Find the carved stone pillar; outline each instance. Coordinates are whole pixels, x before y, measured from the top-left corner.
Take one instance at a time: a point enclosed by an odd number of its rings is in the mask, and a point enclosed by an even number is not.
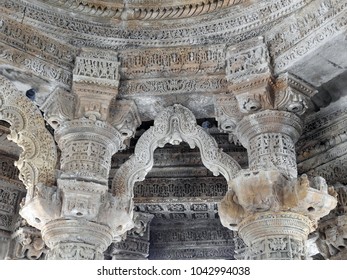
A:
[[[19,205],[22,199],[25,195],[25,191],[24,187],[21,183],[16,181],[18,179],[11,177],[18,175],[18,170],[15,171],[15,168],[13,164],[13,158],[12,160],[6,156],[2,155],[1,159],[0,182],[0,259],[5,259],[8,253],[11,239],[11,235],[14,229],[16,221],[19,215]]]
[[[148,213],[136,212],[134,214],[134,228],[127,232],[123,240],[116,242],[112,243],[107,252],[107,256],[108,254],[112,260],[144,260],[148,258],[149,253],[149,249],[150,241],[149,243],[150,235],[150,223],[154,215]]]
[[[303,124],[300,116],[310,107],[310,97],[316,92],[309,85],[289,74],[282,75],[275,80],[272,75],[272,70],[267,48],[261,37],[228,49],[227,77],[230,84],[229,89],[233,94],[222,96],[216,100],[217,116],[220,128],[229,133],[247,149],[250,169],[241,171],[237,177],[228,182],[228,192],[220,204],[219,213],[223,225],[233,230],[237,230],[247,246],[244,253],[245,259],[306,259],[306,242],[309,233],[315,230],[317,226],[317,220],[326,215],[337,205],[333,190],[329,189],[324,179],[320,177],[308,178],[305,174],[298,178],[295,150],[295,143],[301,134]]]
[[[84,50],[76,59],[76,64],[73,74],[73,90],[74,96],[58,89],[52,97],[53,100],[48,100],[42,105],[47,120],[55,129],[55,138],[61,151],[60,166],[56,188],[47,188],[43,186],[38,186],[37,204],[32,204],[33,211],[24,213],[25,218],[42,231],[42,238],[50,249],[47,255],[47,259],[103,259],[103,253],[112,242],[132,227],[132,202],[128,201],[126,205],[118,203],[117,197],[111,195],[108,191],[108,179],[112,155],[125,147],[124,141],[133,136],[140,121],[137,115],[136,107],[132,101],[115,102],[119,83],[117,53],[88,50]]]

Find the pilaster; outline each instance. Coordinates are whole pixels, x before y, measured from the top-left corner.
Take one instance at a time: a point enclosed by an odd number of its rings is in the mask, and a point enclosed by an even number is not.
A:
[[[228,182],[228,192],[219,206],[219,213],[223,225],[233,230],[238,230],[240,236],[248,247],[243,254],[246,259],[306,259],[306,242],[309,233],[317,229],[317,221],[336,206],[336,193],[328,186],[322,177],[309,177],[304,174],[298,177],[295,149],[295,144],[302,133],[303,125],[302,115],[313,108],[310,99],[316,92],[312,87],[289,73],[283,74],[276,78],[272,75],[272,69],[267,48],[262,38],[258,38],[228,49],[227,62],[227,78],[229,82],[229,93],[216,98],[216,115],[220,129],[231,134],[232,139],[239,142],[247,149],[249,168],[240,172],[237,177]]]

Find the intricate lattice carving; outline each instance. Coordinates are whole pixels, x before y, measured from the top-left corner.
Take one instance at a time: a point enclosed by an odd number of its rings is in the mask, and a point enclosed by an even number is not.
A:
[[[28,193],[27,198],[30,199],[33,195],[34,187],[39,183],[51,186],[55,181],[55,169],[57,161],[57,157],[56,146],[53,138],[46,129],[44,121],[41,114],[35,105],[27,98],[23,95],[12,85],[10,81],[0,75],[0,118],[11,124],[11,133],[8,138],[16,143],[23,149],[23,153],[21,154],[19,160],[15,163],[20,172],[20,178],[28,189]]]

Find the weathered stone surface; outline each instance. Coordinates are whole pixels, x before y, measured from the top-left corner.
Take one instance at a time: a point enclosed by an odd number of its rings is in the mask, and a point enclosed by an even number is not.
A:
[[[346,184],[346,66],[347,0],[270,0],[266,1],[226,0],[211,1],[163,0],[46,1],[2,0],[0,8],[0,180],[0,236],[1,256],[16,259],[87,259],[104,258],[104,249],[108,258],[192,259],[213,258],[236,258],[257,259],[306,259],[308,254],[314,258],[338,259],[345,258],[345,225],[343,205],[344,189],[341,184]],[[141,223],[133,215],[135,211],[154,216],[144,240],[140,233]],[[28,222],[15,223],[19,212]],[[225,228],[221,231],[220,217],[223,225],[233,230],[238,229],[238,234]],[[310,239],[311,249],[306,249],[306,240],[310,232]],[[338,195],[338,207],[327,215],[335,206],[336,191]],[[273,224],[272,231],[267,228],[268,223]],[[9,184],[22,187],[10,189]],[[286,229],[292,227],[291,234]]]

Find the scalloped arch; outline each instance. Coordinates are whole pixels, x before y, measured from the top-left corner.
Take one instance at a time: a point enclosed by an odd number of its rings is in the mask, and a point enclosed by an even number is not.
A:
[[[43,117],[37,107],[31,101],[18,91],[16,87],[6,78],[0,75],[0,119],[10,123],[10,135],[7,137],[23,149],[18,161],[15,163],[20,172],[19,178],[23,181],[24,185],[28,188],[28,194],[33,196],[34,187],[39,183],[49,186],[55,184],[55,171],[57,160],[57,152],[55,143],[53,138],[46,128]]]
[[[205,167],[212,171],[215,176],[222,174],[228,181],[235,177],[241,168],[235,160],[219,148],[214,138],[197,125],[195,117],[190,110],[179,104],[176,104],[162,111],[156,118],[154,122],[154,126],[150,127],[139,139],[135,147],[135,152],[128,161],[123,164],[117,172],[112,182],[112,194],[125,202],[130,200],[133,196],[133,187],[135,182],[144,180],[148,172],[152,169],[154,162],[153,154],[155,149],[163,146],[168,143],[176,145],[182,142],[187,142],[191,148],[199,147],[202,160]]]

